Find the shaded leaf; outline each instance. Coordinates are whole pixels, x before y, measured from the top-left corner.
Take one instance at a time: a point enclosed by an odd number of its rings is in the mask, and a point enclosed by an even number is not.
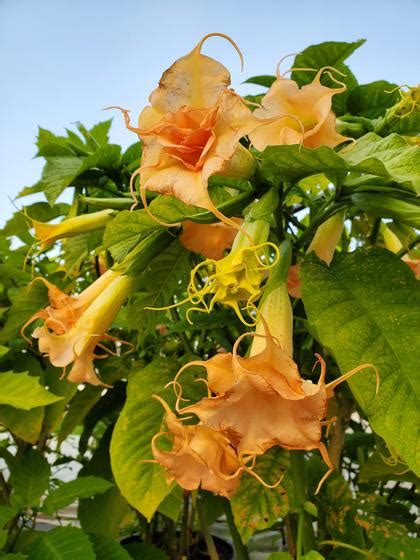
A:
[[[50,404],[59,401],[62,397],[53,394],[40,385],[38,378],[31,376],[26,372],[19,373],[9,372],[2,372],[0,375],[0,403],[12,406],[16,408],[27,410],[33,408]]]
[[[50,467],[47,461],[39,452],[29,448],[23,456],[18,458],[12,456],[6,459],[11,473],[9,482],[13,489],[11,497],[11,504],[19,507],[38,506],[41,497],[49,486]]]
[[[117,542],[112,538],[108,536],[100,535],[89,535],[89,538],[93,546],[94,551],[96,560],[131,560],[131,557],[127,551]]]
[[[368,84],[360,85],[354,88],[350,93],[348,101],[348,107],[351,112],[356,115],[361,115],[370,118],[376,118],[384,115],[387,109],[396,103],[399,99],[399,92],[395,89],[397,85],[383,80],[379,80]]]
[[[29,560],[95,560],[95,554],[91,543],[87,535],[80,529],[73,527],[59,527],[50,531],[40,534],[29,554]]]
[[[106,491],[112,487],[112,483],[104,479],[93,476],[86,476],[63,484],[56,489],[49,493],[43,504],[42,509],[48,512],[53,512],[68,506],[80,498],[87,498]]]

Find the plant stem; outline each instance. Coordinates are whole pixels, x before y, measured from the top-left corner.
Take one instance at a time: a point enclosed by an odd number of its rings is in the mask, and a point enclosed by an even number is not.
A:
[[[330,546],[345,548],[359,553],[367,557],[367,558],[371,558],[371,554],[367,551],[361,549],[355,546],[345,543],[339,541],[331,540],[325,540],[318,543],[318,547],[325,545],[332,545]]]
[[[196,504],[196,505],[202,534],[206,543],[208,553],[211,560],[219,560],[219,556],[216,549],[213,538],[209,530],[206,517],[201,498],[199,495]]]
[[[408,246],[403,248],[397,253],[395,254],[399,257],[405,256],[404,255],[409,252],[408,251],[420,243],[420,235],[418,235],[407,245]]]
[[[225,499],[223,501],[223,507],[229,529],[232,539],[236,554],[237,560],[249,560],[249,556],[248,552],[247,547],[243,544],[237,528],[235,524],[229,500]]]
[[[340,202],[331,207],[329,206],[318,214],[312,222],[304,232],[300,236],[297,241],[297,245],[300,246],[313,234],[315,230],[327,220],[335,214],[339,212],[349,205],[345,202]]]
[[[370,234],[368,240],[371,245],[373,245],[376,243],[380,228],[381,222],[381,218],[376,218],[372,227],[372,229]]]
[[[188,557],[188,534],[189,528],[188,524],[189,518],[189,504],[190,492],[185,490],[184,489],[183,496],[183,511],[181,525],[181,529],[179,551],[178,558],[181,560]]]
[[[315,539],[312,522],[303,508],[304,504],[307,500],[306,486],[305,482],[306,478],[304,452],[302,451],[296,450],[290,452],[291,470],[297,500],[301,509],[299,513],[297,536],[296,542],[297,554],[298,559],[302,553],[302,547],[305,554],[315,547]]]
[[[193,349],[191,345],[189,340],[184,332],[178,332],[177,334],[184,348],[185,353],[189,354],[189,353],[193,354]],[[179,315],[176,309],[177,308],[172,308],[169,310],[173,321],[176,323],[180,320]]]

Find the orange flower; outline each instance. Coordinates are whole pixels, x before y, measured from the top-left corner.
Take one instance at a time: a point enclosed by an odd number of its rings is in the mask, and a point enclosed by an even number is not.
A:
[[[150,106],[145,108],[140,115],[137,128],[130,125],[128,111],[123,110],[127,127],[138,134],[143,142],[141,168],[132,176],[140,175],[140,192],[145,208],[147,204],[145,190],[172,195],[187,203],[208,209],[224,222],[238,228],[237,224],[227,218],[217,210],[210,198],[207,186],[209,177],[222,172],[234,159],[238,151],[247,153],[248,166],[241,160],[244,176],[254,169],[254,160],[250,153],[238,143],[255,125],[255,120],[241,97],[229,89],[230,75],[227,69],[217,61],[201,54],[202,45],[209,37],[218,36],[226,38],[242,56],[235,43],[225,35],[214,33],[205,36],[189,54],[179,59],[163,74],[158,87],[150,96]]]
[[[175,480],[186,490],[193,490],[201,488],[229,498],[238,486],[242,470],[238,457],[228,438],[223,435],[220,431],[216,431],[203,425],[184,425],[169,408],[165,401],[159,397],[155,396],[165,408],[166,416],[167,432],[161,432],[155,435],[152,441],[152,450],[154,458],[168,471],[168,484]],[[167,451],[160,450],[157,445],[157,440],[164,435],[171,436],[173,441],[172,450]]]
[[[253,333],[247,333],[238,338],[231,354],[218,355],[205,362],[193,362],[183,367],[175,379],[174,385],[178,393],[177,410],[183,414],[195,413],[203,424],[215,430],[223,431],[237,448],[240,457],[253,456],[263,453],[275,445],[290,449],[319,450],[329,469],[319,484],[318,489],[333,469],[325,444],[321,441],[323,421],[326,415],[327,399],[332,397],[334,387],[357,372],[367,367],[375,367],[370,364],[365,364],[354,369],[329,384],[325,385],[325,363],[319,355],[315,355],[321,365],[321,373],[318,383],[314,384],[301,378],[297,366],[271,335],[265,323],[266,347],[262,352],[249,358],[243,358],[237,355],[238,346],[245,336],[260,336]],[[191,365],[201,365],[206,368],[209,390],[216,395],[207,397],[195,404],[179,409],[178,404],[181,398],[181,389],[177,379],[184,369]]]
[[[100,344],[101,340],[116,340],[105,333],[117,314],[122,304],[132,289],[133,279],[113,271],[108,271],[77,297],[68,296],[46,281],[48,287],[51,305],[35,314],[24,326],[23,330],[32,322],[37,319],[44,319],[44,324],[33,331],[32,337],[38,339],[38,345],[41,353],[48,356],[51,363],[55,366],[64,368],[73,363],[67,379],[75,383],[86,382],[96,385],[103,385],[102,381],[97,377],[93,362],[94,358],[104,358],[107,354],[96,355],[95,350],[97,346],[110,353],[108,349]]]
[[[200,253],[207,258],[214,260],[219,260],[224,256],[224,252],[231,247],[238,230],[229,225],[220,222],[212,224],[200,224],[190,221],[186,221],[182,223],[183,231],[179,238],[182,245],[187,249],[196,253]],[[240,226],[242,224],[242,220],[235,218],[231,219]]]
[[[318,71],[314,79],[311,83],[300,88],[294,80],[285,78],[278,73],[277,78],[261,101],[261,108],[254,110],[254,115],[261,123],[255,130],[251,131],[249,135],[252,144],[261,152],[268,146],[295,144],[302,144],[307,147],[312,148],[324,145],[334,147],[348,139],[341,135],[335,129],[336,116],[331,109],[333,96],[344,91],[345,86],[333,78],[329,72],[330,77],[342,86],[334,89],[326,87],[321,84],[321,76],[325,70],[334,70],[333,68],[325,67]]]

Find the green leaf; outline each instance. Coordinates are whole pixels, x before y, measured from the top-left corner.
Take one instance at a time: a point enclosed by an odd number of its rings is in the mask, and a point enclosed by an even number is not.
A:
[[[365,530],[377,549],[388,557],[399,560],[404,559],[412,559],[419,558],[420,554],[420,539],[409,537],[406,528],[400,524],[372,514],[368,514],[365,516],[358,515],[358,521]]]
[[[343,373],[365,363],[372,363],[378,368],[381,382],[378,394],[375,398],[375,377],[372,371],[361,372],[349,380],[350,387],[359,404],[366,412],[373,428],[417,475],[420,471],[418,427],[418,400],[420,349],[420,336],[418,327],[420,318],[420,286],[409,267],[392,253],[380,248],[367,248],[348,254],[337,255],[330,267],[316,259],[313,255],[305,258],[301,271],[304,304],[311,326],[316,329],[322,344],[331,349]]]
[[[420,481],[411,471],[407,471],[406,465],[397,461],[384,462],[389,455],[389,451],[385,447],[381,450],[375,450],[374,452],[360,468],[359,479],[362,482],[383,480],[386,481],[392,480],[399,481],[407,481],[420,486]]]
[[[18,289],[10,289],[8,294],[12,303],[11,309],[9,310],[6,323],[0,333],[0,342],[9,342],[20,335],[20,329],[29,318],[40,309],[46,305],[48,301],[47,290],[46,286],[41,282],[36,282]]]
[[[396,221],[416,228],[420,228],[420,201],[416,198],[411,198],[404,199],[388,196],[385,191],[380,192],[371,192],[355,193],[351,195],[351,200],[355,207],[375,217],[391,218]]]
[[[413,110],[413,111],[394,121],[390,125],[390,131],[397,133],[401,135],[416,136],[420,134],[420,112]]]
[[[239,487],[231,500],[232,510],[237,527],[243,542],[247,542],[255,532],[269,528],[289,512],[289,503],[287,494],[281,485],[273,489],[264,488],[254,477],[244,474],[241,479]],[[257,459],[257,472],[263,479],[270,483],[274,483],[286,468],[288,464],[287,454],[278,447],[276,447]]]
[[[62,420],[64,412],[70,400],[78,391],[77,384],[70,382],[66,379],[61,379],[61,371],[49,364],[45,372],[45,385],[57,395],[62,397],[61,401],[48,405],[45,409],[45,416],[44,423],[45,429],[48,433],[52,433],[56,431]]]
[[[161,226],[143,210],[133,212],[125,210],[117,214],[117,216],[107,224],[103,238],[103,246],[110,251],[113,258],[117,261],[121,261],[140,240],[147,235]]]
[[[272,552],[268,557],[267,555],[266,560],[293,560],[293,558],[289,553],[285,552]]]
[[[395,104],[399,99],[399,93],[396,89],[397,85],[383,80],[379,80],[371,83],[358,86],[353,89],[350,93],[348,101],[348,108],[352,114],[364,116],[371,119],[383,116],[388,108]]]
[[[293,68],[312,68],[317,70],[327,66],[332,66],[339,69],[339,67],[355,50],[365,43],[365,38],[354,42],[324,42],[320,44],[310,46],[297,55],[293,64]],[[296,81],[300,86],[310,83],[313,78],[313,73],[298,71],[292,72],[292,79]]]
[[[302,560],[326,560],[324,559],[326,558],[316,551],[312,550],[306,554],[302,556],[301,555]]]
[[[50,467],[46,459],[38,452],[30,447],[23,456],[18,458],[12,456],[6,459],[11,473],[9,482],[13,489],[11,497],[11,504],[19,507],[38,506],[41,497],[49,486]]]
[[[78,518],[82,528],[85,532],[100,535],[104,535],[112,538],[117,539],[120,533],[120,526],[123,521],[129,514],[131,510],[126,500],[121,494],[118,488],[114,485],[108,490],[102,494],[97,494],[93,498],[79,501],[78,514]]]
[[[5,505],[0,505],[0,529],[2,529],[6,523],[12,519],[17,514],[18,510],[18,508]]]
[[[169,560],[167,556],[164,551],[151,544],[137,542],[133,542],[124,546],[129,553],[131,558],[135,560]]]
[[[262,164],[261,169],[262,175],[274,185],[278,184],[280,181],[297,182],[306,177],[317,174],[323,173],[334,179],[333,182],[346,177],[348,167],[343,159],[331,148],[324,146],[313,149],[302,147],[298,145],[289,145],[285,146],[274,146],[266,148],[262,153]]]
[[[35,444],[38,442],[41,434],[44,416],[44,408],[39,406],[26,411],[21,409],[14,408],[13,406],[1,405],[0,408],[0,424],[4,426],[19,438],[28,443]]]
[[[101,478],[93,476],[86,476],[63,484],[53,491],[49,493],[43,504],[42,509],[48,512],[53,512],[68,506],[80,498],[87,498],[99,493],[102,493],[110,489],[114,485],[110,482]]]
[[[242,83],[247,84],[253,84],[258,85],[269,88],[274,82],[276,79],[276,77],[271,75],[262,75],[258,76],[254,76],[249,78]]]
[[[16,408],[27,410],[33,408],[50,404],[58,401],[63,398],[53,394],[41,386],[37,377],[29,376],[27,372],[18,373],[10,372],[2,372],[0,375],[0,404],[4,404],[12,406]]]
[[[384,138],[379,136],[374,133],[369,133],[358,139],[354,146],[340,154],[349,165],[349,169],[353,168],[362,172],[386,177],[388,176],[393,180],[400,183],[409,183],[417,193],[420,193],[420,151],[418,147],[409,145],[406,140],[397,134],[392,134]]]
[[[160,255],[153,260],[150,267],[138,278],[137,285],[138,291],[124,310],[128,327],[141,333],[152,330],[156,324],[164,318],[166,312],[144,309],[148,307],[162,307],[173,303],[172,299],[174,295],[184,292],[191,268],[190,259],[190,253],[176,240]]]
[[[89,131],[92,137],[96,140],[99,145],[106,145],[109,141],[109,132],[113,119],[111,119],[101,122],[93,126]]]
[[[127,398],[126,403],[119,417],[114,430],[110,449],[112,470],[117,484],[121,492],[128,502],[150,520],[161,502],[171,492],[171,486],[167,484],[165,474],[161,466],[154,463],[142,463],[142,460],[152,459],[151,444],[152,437],[160,430],[164,415],[163,406],[152,397],[153,394],[162,394],[164,398],[173,402],[173,392],[170,387],[164,391],[163,387],[172,380],[178,368],[177,362],[172,359],[157,359],[142,370],[133,371],[130,375],[127,388]]]
[[[36,157],[61,156],[72,156],[76,155],[74,151],[69,144],[68,138],[56,135],[50,131],[39,127],[37,141],[36,143],[38,150]]]
[[[87,535],[77,528],[73,527],[59,527],[39,535],[29,555],[29,560],[95,560],[95,554],[91,543]]]
[[[127,551],[118,543],[112,538],[108,536],[100,535],[89,535],[89,538],[93,546],[94,551],[96,560],[131,560],[131,557]]]
[[[73,181],[84,172],[90,169],[101,169],[107,171],[117,169],[121,162],[121,150],[120,146],[109,144],[98,148],[94,153],[86,157],[64,156],[60,156],[48,157],[42,176],[42,187],[48,201],[52,205],[65,188],[72,185]]]

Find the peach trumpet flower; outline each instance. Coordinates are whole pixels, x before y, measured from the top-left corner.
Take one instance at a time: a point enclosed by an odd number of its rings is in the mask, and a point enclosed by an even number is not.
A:
[[[217,210],[208,194],[208,180],[210,176],[222,173],[236,161],[235,154],[241,153],[239,169],[228,169],[235,176],[246,176],[252,173],[255,165],[253,156],[239,143],[240,139],[251,131],[256,121],[242,98],[229,89],[230,75],[227,69],[217,61],[200,53],[203,45],[209,37],[220,36],[229,41],[238,52],[242,61],[242,55],[236,45],[228,36],[218,33],[213,33],[205,36],[189,54],[180,58],[162,75],[158,88],[153,91],[150,97],[150,105],[141,112],[137,127],[131,126],[128,111],[118,107],[124,114],[127,128],[137,133],[143,143],[143,149],[140,168],[132,175],[132,192],[135,198],[133,187],[135,176],[140,175],[140,196],[147,209],[146,190],[173,195],[185,203],[205,208],[210,211],[222,221],[238,229],[238,225]]]
[[[168,474],[168,484],[175,480],[186,490],[193,490],[201,488],[229,498],[237,488],[243,470],[238,457],[228,438],[220,432],[203,425],[184,425],[169,408],[164,400],[155,395],[154,397],[164,406],[167,431],[160,432],[153,437],[152,444],[152,452],[155,460],[165,468]],[[172,440],[172,449],[168,451],[159,449],[157,442],[163,436],[170,436]]]
[[[225,251],[231,247],[238,230],[227,224],[221,222],[212,224],[201,224],[189,221],[184,221],[182,225],[183,230],[179,238],[181,244],[187,249],[193,252],[198,253],[209,259],[216,260],[220,260],[224,255]],[[243,220],[236,218],[231,219],[240,227]]]
[[[45,323],[34,330],[32,337],[38,339],[38,345],[40,352],[48,357],[52,365],[63,368],[63,376],[68,365],[73,364],[67,379],[75,383],[87,382],[96,385],[105,385],[96,375],[93,359],[105,358],[107,354],[96,355],[95,351],[97,347],[108,353],[112,352],[100,343],[104,340],[118,340],[106,333],[117,314],[122,304],[133,288],[133,278],[118,273],[114,271],[108,271],[78,297],[67,296],[53,286],[49,285],[50,300],[52,305],[38,312],[28,321],[23,330],[32,322],[37,319],[43,319]]]
[[[261,336],[254,333],[244,333],[235,343],[232,354],[218,355],[204,362],[193,362],[183,367],[177,375],[174,381],[178,398],[177,409],[180,414],[195,414],[206,427],[225,432],[236,448],[240,457],[252,457],[263,453],[276,444],[286,449],[318,450],[329,469],[318,485],[317,492],[333,469],[326,446],[322,441],[322,427],[330,422],[325,420],[327,409],[327,399],[332,398],[334,388],[339,384],[361,370],[370,367],[377,371],[373,364],[363,364],[329,383],[325,383],[326,366],[321,356],[316,355],[317,360],[321,365],[321,373],[317,385],[301,378],[296,364],[271,335],[265,323],[266,348],[260,353],[248,358],[241,358],[237,353],[240,342],[247,336]],[[209,396],[197,403],[180,409],[178,405],[183,395],[178,379],[180,374],[190,365],[200,365],[206,367]]]
[[[335,126],[336,118],[332,110],[332,97],[342,92],[346,89],[344,85],[333,77],[331,72],[339,72],[331,67],[324,67],[318,71],[312,82],[300,88],[294,80],[282,76],[277,68],[277,78],[261,101],[261,107],[254,110],[254,117],[258,118],[260,125],[250,132],[249,137],[252,144],[257,150],[262,151],[269,146],[300,144],[310,148],[322,146],[334,147],[349,139],[337,133]],[[321,79],[322,75],[325,71],[341,87],[337,88],[331,88],[321,85]]]

